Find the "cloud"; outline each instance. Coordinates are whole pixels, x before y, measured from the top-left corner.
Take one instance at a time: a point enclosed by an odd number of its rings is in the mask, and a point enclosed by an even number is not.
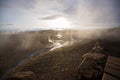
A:
[[[76,28],[80,27],[81,26],[95,26],[93,27],[98,26],[96,27],[105,26],[115,26],[120,25],[119,23],[116,23],[120,21],[119,19],[120,13],[119,15],[120,11],[118,9],[120,6],[120,5],[118,5],[119,2],[120,4],[120,1],[116,0],[115,1],[113,0],[99,0],[101,1],[97,0],[96,1],[94,0],[53,0],[51,1],[45,0],[45,2],[41,3],[37,3],[39,4],[43,4],[43,9],[44,9],[49,12],[48,15],[43,18],[40,19],[44,20],[53,19],[57,17],[59,17],[55,15],[60,15],[69,18],[74,25],[77,26]],[[117,8],[116,7],[114,4],[117,4]]]
[[[11,26],[16,25],[11,23],[7,23],[5,24],[0,24],[0,26],[4,25]]]
[[[27,9],[35,7],[34,6],[35,0],[0,0],[0,8],[18,8]]]
[[[45,17],[41,18],[39,18],[37,19],[43,20],[47,20],[56,19],[60,17],[60,15],[54,15]]]
[[[120,15],[119,16],[115,16],[118,15],[116,14],[120,12],[118,9],[118,8],[119,7],[115,8],[116,6],[114,4],[114,0],[103,0],[105,1],[101,0],[80,0],[79,3],[80,4],[76,6],[78,7],[73,8],[76,9],[72,11],[77,11],[69,15],[70,16],[72,20],[71,20],[75,25],[79,27],[82,26],[86,27],[87,26],[91,26],[96,27],[94,26],[98,27],[103,26],[105,27],[110,26],[115,26],[120,25],[119,23],[115,23],[118,21],[118,18]]]
[[[48,20],[55,19],[61,17],[63,17],[72,23],[73,27],[77,29],[79,28],[88,26],[89,27],[93,27],[110,26],[120,26],[120,9],[120,0],[0,0],[0,14],[2,13],[0,20],[2,22],[10,23],[14,23],[18,25],[19,26],[23,26],[20,28],[24,28],[24,26],[28,26],[28,28],[26,29],[37,27],[48,28],[49,26],[48,24],[46,25],[45,21],[50,21]]]
[[[0,23],[0,30],[1,28],[4,29],[7,27],[15,27],[16,25],[12,23]]]
[[[0,31],[5,31],[15,29],[17,29],[17,26],[15,24],[9,23],[0,23]]]

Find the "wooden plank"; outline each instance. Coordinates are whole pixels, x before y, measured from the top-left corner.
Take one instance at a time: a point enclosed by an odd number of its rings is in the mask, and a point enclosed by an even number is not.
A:
[[[105,72],[110,74],[116,77],[120,78],[120,71],[115,69],[111,67],[105,67]]]
[[[116,64],[114,65],[120,66],[120,62],[115,61],[111,60],[107,60],[107,63]]]
[[[105,70],[105,72],[103,76],[103,79],[101,80],[120,80],[120,58],[115,57],[111,56],[108,56],[105,68],[104,72]]]
[[[120,80],[108,74],[104,73],[103,76],[102,80]]]
[[[107,62],[108,61],[112,61],[110,60],[117,62],[119,62],[120,64],[120,58],[115,57],[111,56],[108,56]]]
[[[113,63],[106,63],[106,68],[109,67],[119,71],[120,73],[120,66]]]

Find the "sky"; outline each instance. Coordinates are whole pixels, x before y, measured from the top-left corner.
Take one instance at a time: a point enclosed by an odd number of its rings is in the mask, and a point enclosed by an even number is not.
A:
[[[0,31],[19,31],[34,30],[53,29],[84,29],[101,28],[116,27],[120,27],[120,0],[0,0]]]

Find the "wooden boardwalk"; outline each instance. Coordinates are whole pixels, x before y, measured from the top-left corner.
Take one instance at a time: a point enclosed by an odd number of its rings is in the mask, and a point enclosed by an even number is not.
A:
[[[102,80],[120,80],[120,58],[115,57],[111,56],[108,56],[105,68]]]

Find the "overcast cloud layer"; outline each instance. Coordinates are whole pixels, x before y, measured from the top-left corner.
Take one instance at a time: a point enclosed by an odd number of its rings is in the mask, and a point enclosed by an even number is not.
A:
[[[106,27],[104,28],[111,27],[119,27],[120,25],[120,4],[120,0],[0,0],[0,29],[1,31],[6,30],[10,31],[28,30],[45,29],[56,28],[57,26],[58,21],[57,23],[55,20],[58,20],[60,23],[63,19],[64,22],[57,28],[60,28],[60,26],[64,25],[62,28],[65,26],[71,26],[67,28],[73,29],[92,28],[97,28]],[[53,24],[54,22],[56,25],[51,25],[51,20]],[[69,25],[67,25],[68,23],[69,21]]]

